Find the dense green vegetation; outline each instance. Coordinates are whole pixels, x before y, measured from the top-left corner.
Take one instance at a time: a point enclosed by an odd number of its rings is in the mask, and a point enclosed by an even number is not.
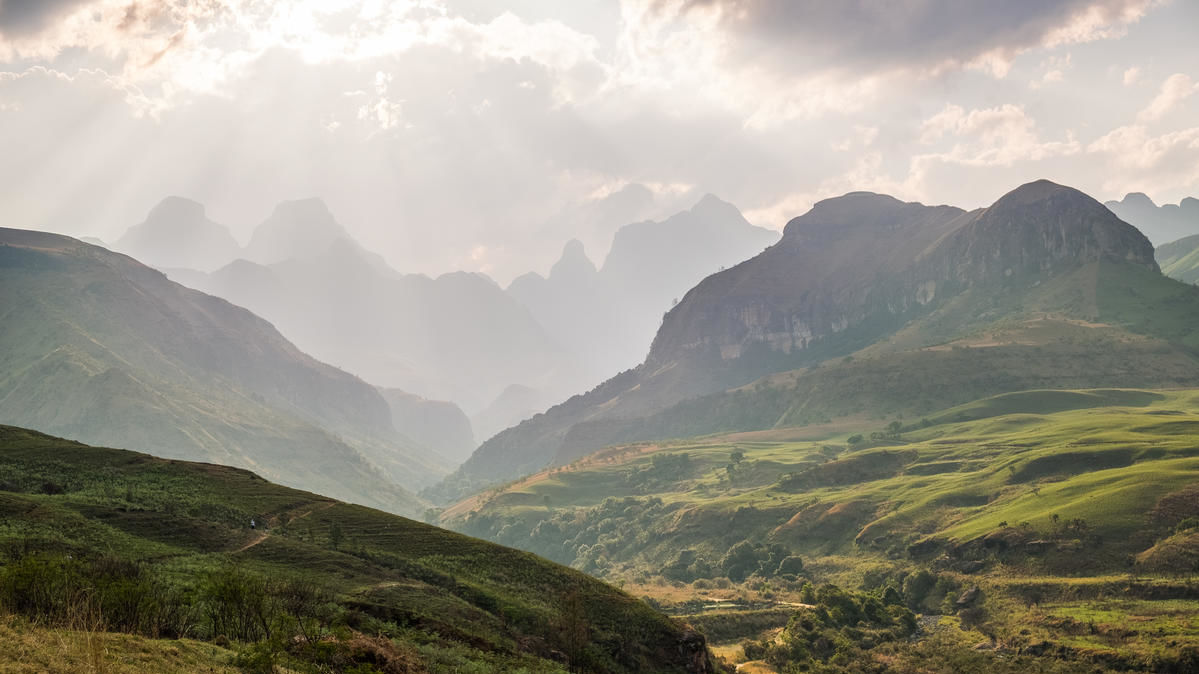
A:
[[[1189,580],[1199,568],[1199,451],[1193,442],[1199,423],[1199,392],[1102,389],[1028,391],[997,396],[922,417],[831,425],[824,430],[782,430],[614,448],[446,510],[444,520],[460,530],[526,549],[626,585],[706,629],[708,605],[759,612],[803,600],[804,583],[831,583],[881,594],[890,589],[908,609],[926,615],[953,615],[953,649],[978,656],[973,646],[985,640],[988,654],[1051,653],[1064,663],[1096,662],[1139,670],[1179,666],[1199,644],[1197,625],[1177,618],[1181,606],[1199,612],[1199,591]],[[1175,636],[1162,641],[1151,627],[1121,631],[1120,625],[1133,619]],[[962,593],[977,587],[977,605],[957,606]],[[725,619],[711,636],[735,633],[735,620]],[[776,615],[774,629],[788,625]]]
[[[150,638],[197,639],[215,644],[231,659],[212,663],[263,672],[280,665],[291,671],[394,672],[709,671],[703,639],[635,599],[582,574],[519,552],[377,511],[270,484],[245,470],[167,460],[122,450],[95,448],[11,427],[0,427],[0,613],[12,614],[7,630],[118,631]]]

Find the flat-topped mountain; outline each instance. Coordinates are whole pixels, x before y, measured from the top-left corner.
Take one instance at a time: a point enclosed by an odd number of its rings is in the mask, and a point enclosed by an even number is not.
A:
[[[202,204],[182,197],[172,196],[163,200],[152,209],[144,222],[130,228],[112,247],[155,267],[196,269],[207,271],[215,269],[240,255],[241,247],[226,227],[209,219]]]
[[[88,442],[123,445],[169,457],[208,461],[250,468],[285,483],[400,512],[415,512],[422,505],[402,487],[418,488],[441,475],[449,463],[413,443],[394,427],[389,407],[375,389],[354,376],[313,359],[288,341],[270,324],[239,306],[179,285],[129,257],[54,234],[0,228],[0,358],[0,423],[18,424]]]
[[[871,395],[897,397],[877,402],[881,409],[909,413],[1027,387],[1165,385],[1199,378],[1199,368],[1188,354],[1197,332],[1169,303],[1199,304],[1194,292],[1159,275],[1149,240],[1086,194],[1045,180],[1015,189],[988,208],[969,212],[950,207],[905,203],[884,195],[853,193],[818,203],[810,212],[789,222],[781,241],[754,258],[699,282],[666,316],[644,364],[487,441],[447,484],[472,484],[509,466],[524,472],[567,460],[614,442],[801,423],[867,408]],[[1018,352],[1038,347],[1037,370],[1022,368]],[[939,378],[925,395],[917,376],[932,372]],[[896,390],[898,376],[911,390],[906,398]],[[764,376],[782,372],[745,389],[738,388]],[[1139,301],[1128,302],[1129,293],[1144,293]],[[1097,339],[1117,341],[1100,349]],[[873,358],[870,364],[843,358]]]
[[[325,203],[320,198],[308,198],[300,200],[286,201],[277,205],[269,217],[256,227],[243,257],[262,264],[270,264],[292,259],[304,259],[323,254],[336,240],[349,238],[349,234],[335,219]]]

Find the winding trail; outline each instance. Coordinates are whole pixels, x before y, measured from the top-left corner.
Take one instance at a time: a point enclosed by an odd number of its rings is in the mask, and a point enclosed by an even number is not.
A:
[[[315,512],[328,509],[338,504],[338,501],[321,501],[310,507],[311,504],[305,504],[304,506],[272,516],[267,521],[267,525],[277,525],[280,517],[300,509],[307,507],[308,509],[288,521],[293,522],[308,516]],[[231,551],[231,554],[236,554],[244,552],[260,544],[269,537],[268,530],[257,531],[252,539],[248,542],[235,550]]]

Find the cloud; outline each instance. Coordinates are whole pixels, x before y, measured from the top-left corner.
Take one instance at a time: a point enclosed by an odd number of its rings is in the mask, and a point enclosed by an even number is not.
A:
[[[1163,83],[1157,96],[1138,115],[1138,120],[1142,122],[1152,122],[1160,119],[1172,110],[1180,103],[1199,91],[1199,86],[1188,75],[1181,73],[1176,73],[1167,78]]]
[[[0,0],[0,34],[8,40],[40,31],[53,22],[89,0]]]
[[[1104,188],[1115,194],[1137,191],[1158,194],[1174,189],[1194,189],[1199,183],[1199,127],[1181,129],[1157,135],[1151,134],[1145,125],[1136,124],[1116,128],[1087,145],[1087,152],[1103,158],[1105,170]]]
[[[1154,4],[1154,0],[1048,0],[1041,2],[994,2],[990,0],[921,0],[917,2],[826,2],[822,0],[625,0],[634,3],[648,3],[652,17],[684,17],[720,29],[735,39],[713,41],[726,47],[733,58],[744,64],[770,63],[789,72],[797,68],[863,72],[901,70],[932,73],[954,68],[979,67],[1003,77],[1015,56],[1028,49],[1080,43],[1119,36]]]
[[[1122,81],[1123,85],[1128,86],[1135,84],[1139,80],[1141,72],[1141,68],[1133,66],[1126,69],[1122,76]]]

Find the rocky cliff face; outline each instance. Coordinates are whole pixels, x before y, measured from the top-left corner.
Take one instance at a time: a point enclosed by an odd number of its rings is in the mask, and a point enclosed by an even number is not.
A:
[[[870,193],[855,193],[818,203],[809,213],[789,222],[782,241],[756,258],[702,282],[667,317],[650,353],[649,363],[662,364],[695,353],[718,354],[722,360],[736,359],[754,343],[787,353],[807,348],[815,341],[875,318],[896,316],[973,285],[1044,275],[1102,260],[1128,262],[1156,269],[1152,246],[1143,235],[1086,194],[1045,180],[1015,189],[988,208],[969,213],[950,207],[929,207]]]

